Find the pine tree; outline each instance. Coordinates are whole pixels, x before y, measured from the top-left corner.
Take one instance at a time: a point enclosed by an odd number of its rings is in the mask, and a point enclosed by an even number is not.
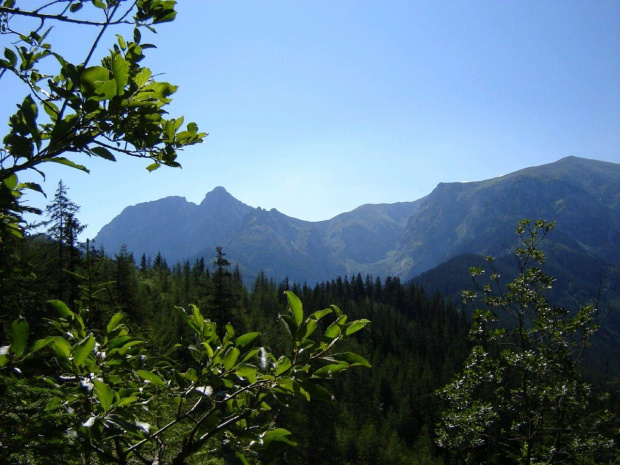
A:
[[[80,223],[77,217],[80,207],[68,198],[68,189],[61,180],[58,185],[53,201],[46,207],[46,212],[49,219],[43,223],[47,228],[47,233],[57,245],[57,262],[55,267],[58,272],[56,276],[57,293],[60,298],[68,298],[71,302],[77,298],[77,283],[74,276],[78,259],[80,254],[78,248],[78,236],[87,226]],[[65,270],[69,272],[68,279]]]

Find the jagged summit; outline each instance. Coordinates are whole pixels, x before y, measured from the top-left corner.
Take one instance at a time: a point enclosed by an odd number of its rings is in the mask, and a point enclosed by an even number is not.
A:
[[[461,253],[495,254],[504,252],[514,239],[514,230],[519,220],[526,218],[557,220],[554,239],[578,253],[604,260],[612,266],[620,266],[620,165],[570,156],[553,163],[525,169],[487,180],[467,183],[440,183],[429,195],[416,201],[391,204],[369,204],[320,222],[309,222],[290,217],[275,209],[253,208],[236,199],[221,185],[206,194],[199,206],[179,197],[164,199],[127,208],[100,232],[95,240],[112,254],[124,243],[134,256],[163,254],[169,263],[203,256],[210,259],[216,246],[222,246],[230,259],[238,262],[249,279],[261,270],[277,279],[287,276],[298,281],[316,282],[340,275],[367,274],[411,278]]]

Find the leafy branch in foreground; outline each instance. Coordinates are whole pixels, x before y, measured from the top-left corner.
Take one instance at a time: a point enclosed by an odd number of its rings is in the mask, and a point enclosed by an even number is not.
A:
[[[185,325],[187,338],[176,346],[184,363],[160,360],[151,365],[146,358],[145,340],[131,336],[120,313],[114,315],[101,336],[89,330],[84,323],[85,311],[73,312],[62,301],[49,301],[61,317],[49,322],[57,333],[28,345],[29,325],[22,317],[11,326],[11,345],[0,348],[0,364],[4,379],[26,379],[48,387],[51,396],[44,410],[57,413],[64,418],[59,424],[65,425],[66,450],[77,450],[88,463],[105,463],[184,464],[192,457],[221,457],[229,463],[247,463],[254,455],[271,456],[283,446],[294,445],[289,431],[275,425],[278,409],[291,397],[332,400],[333,396],[324,384],[335,375],[354,366],[371,366],[364,358],[352,352],[334,353],[334,349],[341,341],[367,326],[368,320],[347,321],[347,317],[335,306],[305,316],[299,298],[287,290],[288,310],[281,318],[290,337],[290,354],[277,356],[256,344],[261,333],[253,332],[237,336],[229,324],[222,339],[218,336],[215,324],[205,318],[197,307],[178,309]],[[2,440],[4,449],[20,441],[10,435]],[[327,325],[324,320],[331,315],[333,321]],[[319,327],[325,328],[320,336],[316,331]]]
[[[0,242],[9,234],[21,236],[19,223],[24,212],[39,212],[26,206],[21,198],[25,190],[43,192],[41,186],[32,182],[20,182],[18,178],[21,172],[33,170],[44,176],[41,166],[46,163],[57,163],[88,172],[87,167],[67,156],[79,154],[115,161],[117,155],[144,158],[152,161],[146,168],[152,170],[164,165],[177,167],[177,151],[189,145],[201,142],[207,134],[199,132],[195,123],[190,123],[183,129],[183,118],[167,118],[165,109],[178,87],[155,79],[150,69],[141,65],[146,50],[155,46],[143,43],[141,30],[145,28],[154,31],[154,26],[175,18],[175,0],[157,0],[119,1],[115,0],[31,2],[4,0],[0,7],[0,34],[13,40],[11,45],[5,47],[0,63],[0,79],[10,72],[23,84],[25,96],[9,120],[9,129],[0,148]],[[98,32],[82,61],[74,64],[55,49],[50,40],[56,22],[69,22],[78,27],[96,28]],[[132,40],[117,35],[117,42],[97,64],[90,63],[101,39],[108,28],[134,25]]]
[[[618,452],[614,437],[620,433],[617,420],[607,411],[594,409],[595,401],[590,385],[584,380],[579,368],[583,353],[597,327],[593,321],[595,310],[591,305],[583,308],[571,317],[565,309],[551,306],[543,293],[552,286],[553,279],[541,271],[546,256],[539,248],[541,240],[553,229],[554,224],[539,220],[535,222],[523,220],[517,230],[521,243],[514,253],[519,271],[518,277],[504,287],[500,285],[500,277],[493,268],[493,257],[486,257],[492,269],[489,283],[478,287],[487,310],[476,310],[469,337],[473,347],[461,374],[439,392],[447,407],[437,428],[437,443],[470,463],[540,464],[548,463],[612,463]],[[471,275],[475,279],[484,273],[483,268],[471,268]],[[466,299],[477,297],[475,292],[463,292]]]

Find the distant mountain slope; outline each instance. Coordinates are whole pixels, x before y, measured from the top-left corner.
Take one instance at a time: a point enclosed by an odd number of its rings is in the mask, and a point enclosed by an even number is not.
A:
[[[615,266],[620,266],[620,220],[618,216],[618,196],[620,192],[620,165],[570,157],[552,164],[526,169],[501,177],[481,182],[440,184],[430,195],[423,199],[423,205],[410,217],[393,260],[392,271],[405,277],[414,277],[450,258],[463,253],[491,254],[496,255],[504,253],[515,240],[514,232],[517,222],[523,218],[556,220],[558,226],[550,238],[556,241],[576,247]]]
[[[184,197],[169,197],[128,207],[101,230],[95,238],[95,243],[103,246],[106,251],[113,253],[119,250],[123,244],[138,257],[143,254],[154,257],[160,252],[170,264],[193,256],[200,250],[207,248],[213,249],[226,241],[229,236],[239,229],[243,219],[254,209],[235,199],[223,187],[217,187],[206,195],[200,205],[189,202]]]
[[[220,186],[208,194],[199,206],[178,197],[172,197],[127,208],[97,234],[96,242],[113,254],[124,244],[137,258],[143,253],[153,256],[161,252],[169,263],[202,256],[213,257],[215,246],[222,246],[230,259],[239,263],[246,277],[251,278],[260,270],[277,279],[287,276],[297,281],[312,283],[346,274],[368,273],[378,276],[392,275],[410,279],[462,253],[503,255],[515,243],[514,231],[519,220],[525,218],[556,220],[557,226],[550,238],[550,250],[562,251],[555,257],[550,255],[550,264],[577,277],[578,271],[568,270],[587,258],[618,268],[620,264],[620,164],[569,157],[550,164],[529,168],[486,181],[466,183],[442,183],[427,196],[416,201],[391,204],[364,205],[326,221],[309,222],[289,217],[277,211],[251,207],[237,200]]]

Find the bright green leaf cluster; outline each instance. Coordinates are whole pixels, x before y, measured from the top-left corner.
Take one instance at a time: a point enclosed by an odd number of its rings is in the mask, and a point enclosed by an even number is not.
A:
[[[106,1],[73,1],[67,11],[61,9],[66,2],[43,2],[39,5],[13,1],[4,3],[0,8],[0,29],[15,34],[15,42],[5,48],[0,64],[0,78],[6,73],[12,73],[24,84],[25,96],[9,120],[8,132],[4,137],[0,152],[0,242],[8,233],[19,237],[21,216],[26,211],[37,212],[24,205],[20,198],[24,190],[42,191],[35,183],[19,183],[17,177],[20,172],[34,170],[42,174],[41,165],[52,162],[89,172],[84,164],[73,159],[77,155],[95,156],[114,162],[119,155],[150,159],[147,169],[151,171],[163,165],[178,167],[177,152],[187,146],[202,142],[206,135],[193,122],[182,128],[183,118],[168,118],[166,108],[178,87],[169,83],[156,80],[151,70],[141,65],[146,50],[155,46],[142,43],[140,29],[145,27],[152,30],[154,25],[175,19],[175,2],[168,0],[141,0],[137,2]],[[17,33],[13,23],[25,18],[38,18],[45,21],[67,22],[100,29],[102,33],[112,27],[129,24],[135,27],[132,41],[117,34],[117,41],[98,65],[89,63],[99,43],[97,39],[83,62],[72,63],[55,51],[51,39],[53,26],[43,30],[37,22],[31,31]],[[100,15],[103,19],[99,22],[93,18]],[[94,8],[82,8],[88,3]]]
[[[259,453],[268,458],[283,446],[295,445],[288,430],[276,427],[273,421],[279,408],[287,403],[289,397],[329,400],[334,398],[322,382],[351,367],[370,365],[362,356],[351,352],[333,353],[332,349],[342,340],[367,326],[369,321],[362,320],[346,323],[347,317],[335,306],[305,316],[300,300],[291,292],[287,292],[289,309],[282,319],[291,338],[292,353],[277,356],[258,344],[260,333],[250,332],[237,336],[229,323],[223,336],[219,337],[215,324],[205,317],[196,306],[178,310],[191,336],[177,344],[181,357],[188,356],[192,362],[182,368],[163,360],[148,364],[144,340],[131,336],[120,313],[112,316],[102,336],[90,331],[85,323],[85,311],[75,312],[61,301],[50,301],[49,305],[60,315],[49,323],[57,334],[38,340],[28,349],[29,328],[24,318],[13,322],[11,344],[1,349],[0,364],[5,370],[35,359],[47,363],[49,370],[44,379],[58,394],[47,406],[51,409],[70,409],[73,420],[73,431],[81,449],[105,462],[151,455],[151,460],[159,460],[164,453],[171,463],[181,463],[214,441],[225,446],[218,447],[220,455],[233,463],[248,463],[246,456]],[[335,318],[325,326],[322,336],[312,337],[330,314]],[[169,412],[164,422],[157,419],[161,410]]]

